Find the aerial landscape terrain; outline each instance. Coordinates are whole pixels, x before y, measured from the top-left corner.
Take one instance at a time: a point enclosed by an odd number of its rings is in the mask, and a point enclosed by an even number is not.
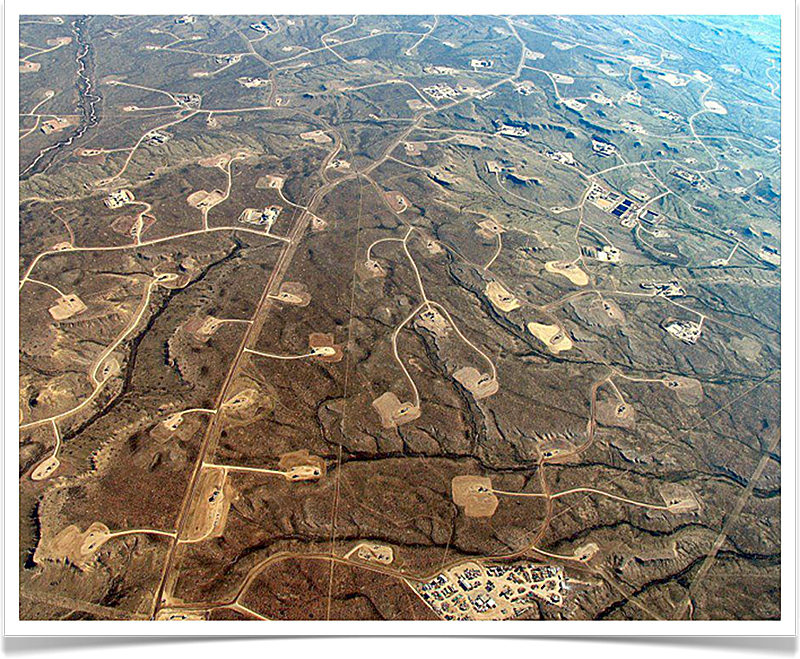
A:
[[[772,620],[781,619],[781,25],[778,16],[44,16],[21,16],[19,32],[19,595],[22,620]]]

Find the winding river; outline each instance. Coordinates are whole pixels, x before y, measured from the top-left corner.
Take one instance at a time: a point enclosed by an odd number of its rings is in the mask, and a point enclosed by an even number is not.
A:
[[[92,55],[92,47],[87,28],[89,17],[81,17],[74,20],[71,25],[77,47],[76,63],[78,64],[76,85],[78,89],[79,99],[78,107],[81,118],[79,124],[72,134],[41,150],[34,160],[20,173],[20,181],[25,180],[31,176],[46,170],[58,150],[73,144],[85,134],[87,130],[95,126],[99,123],[98,105],[101,100],[100,94],[95,91],[92,79],[93,68]]]

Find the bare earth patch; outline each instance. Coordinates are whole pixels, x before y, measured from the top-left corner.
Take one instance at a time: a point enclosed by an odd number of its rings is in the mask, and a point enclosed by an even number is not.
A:
[[[187,203],[191,206],[199,209],[211,207],[220,202],[226,195],[220,190],[216,189],[210,192],[205,190],[199,190],[191,194],[187,198]]]
[[[635,411],[633,406],[628,403],[624,403],[614,399],[606,399],[608,400],[599,401],[596,406],[596,416],[597,422],[604,426],[619,427],[631,430],[635,427]]]
[[[486,373],[482,373],[472,366],[459,368],[454,374],[454,378],[477,399],[485,398],[494,394],[499,390],[499,382]]]
[[[580,286],[584,286],[588,284],[588,276],[580,267],[573,263],[562,261],[550,261],[545,264],[545,268],[547,272],[564,276],[574,284]]]
[[[316,352],[316,357],[322,361],[331,363],[340,361],[343,357],[343,350],[341,345],[335,344],[333,335],[328,333],[313,333],[309,335],[308,344],[310,349]]]
[[[58,458],[54,456],[50,456],[41,462],[34,470],[31,474],[31,480],[36,481],[45,480],[54,474],[60,465]]]
[[[702,384],[698,380],[682,376],[670,375],[665,381],[665,386],[674,391],[681,402],[690,406],[696,406],[701,402],[704,395]]]
[[[281,456],[278,466],[284,473],[287,480],[294,481],[317,480],[324,477],[326,469],[324,460],[316,455],[312,455],[305,449],[299,450],[287,453]]]
[[[532,322],[527,324],[529,331],[537,338],[542,341],[551,353],[556,354],[570,349],[574,346],[572,340],[567,336],[566,332],[557,325],[551,325]]]
[[[488,219],[478,223],[478,229],[475,231],[480,235],[486,238],[494,238],[497,234],[501,234],[505,232],[505,229],[497,222],[493,219]]]
[[[93,522],[83,533],[77,525],[71,525],[65,528],[54,537],[40,540],[34,556],[34,562],[39,563],[46,561],[63,561],[71,564],[81,570],[87,570],[93,561],[93,555],[109,538],[110,532],[107,526],[99,522]]]
[[[76,294],[63,296],[54,306],[49,308],[49,312],[55,321],[62,321],[81,313],[87,309],[85,305]]]
[[[308,306],[311,300],[311,296],[305,284],[301,282],[283,282],[280,287],[277,299],[284,303],[303,307]]]
[[[521,305],[520,301],[501,284],[495,281],[487,283],[486,294],[493,305],[500,310],[507,313],[519,308]]]
[[[419,418],[422,411],[411,402],[401,402],[394,392],[387,392],[372,402],[372,406],[377,412],[380,417],[383,428],[390,428],[398,426],[413,420]]]
[[[438,338],[444,338],[448,336],[450,332],[450,325],[441,313],[433,307],[422,311],[417,315],[415,323],[418,327],[424,328]]]
[[[219,537],[223,532],[232,500],[232,489],[226,478],[225,469],[213,467],[214,468],[204,468],[199,477],[198,488],[199,495],[193,501],[193,506],[189,512],[188,522],[186,526],[185,540],[195,541],[212,537]]]
[[[401,193],[395,191],[385,192],[385,197],[392,210],[398,213],[404,212],[410,205],[405,196]]]
[[[469,517],[489,517],[493,515],[498,507],[499,501],[492,491],[492,480],[486,477],[464,475],[454,477],[451,483],[453,500],[455,504],[463,508],[465,514]]]
[[[658,490],[666,505],[670,507],[670,511],[674,513],[684,513],[695,512],[700,509],[700,504],[695,495],[690,489],[683,485],[678,483],[664,483]]]

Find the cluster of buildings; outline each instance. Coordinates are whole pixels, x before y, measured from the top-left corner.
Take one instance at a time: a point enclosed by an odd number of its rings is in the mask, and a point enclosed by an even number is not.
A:
[[[660,213],[643,206],[636,202],[646,202],[650,196],[638,190],[631,190],[628,196],[613,190],[599,183],[593,182],[587,195],[587,201],[593,204],[597,208],[610,214],[619,220],[620,225],[626,228],[632,228],[638,225],[649,227],[658,227],[665,217]],[[658,229],[648,231],[656,237],[667,237],[668,233]]]
[[[50,134],[55,132],[59,132],[70,125],[70,120],[63,118],[55,117],[52,119],[42,122],[41,131],[46,134]]]
[[[479,99],[486,99],[495,93],[490,90],[482,90],[480,87],[460,84],[455,88],[448,84],[444,83],[438,83],[423,88],[423,92],[430,96],[435,100],[452,100],[463,94],[477,97]],[[453,71],[444,67],[430,67],[430,71],[425,70],[433,74],[442,75],[446,72]]]
[[[433,66],[427,66],[423,68],[424,73],[431,75],[452,75],[457,74],[457,70],[451,67],[439,66],[431,65]]]
[[[580,112],[586,107],[586,103],[576,98],[570,98],[568,99],[564,99],[564,105],[570,109],[576,112]]]
[[[506,124],[502,124],[498,130],[498,134],[511,137],[524,137],[528,135],[528,130],[522,127]]]
[[[542,155],[558,163],[570,166],[577,166],[577,164],[572,153],[568,151],[559,151],[546,150],[541,153]]]
[[[257,88],[267,86],[270,82],[266,79],[255,77],[241,77],[236,80],[242,85],[247,88]]]
[[[614,263],[619,263],[621,255],[619,249],[611,245],[604,245],[600,247],[590,246],[581,246],[581,254],[585,257],[594,259],[601,262]]]
[[[515,84],[515,89],[520,95],[526,96],[534,93],[537,88],[535,84],[528,80],[526,80]]]
[[[261,209],[245,209],[239,217],[239,221],[243,223],[266,227],[266,231],[269,231],[282,211],[282,207],[274,205]]]
[[[640,284],[640,287],[645,290],[651,290],[655,291],[655,294],[665,297],[681,297],[686,295],[685,290],[677,280],[673,280],[669,282],[645,282]]]
[[[617,153],[617,147],[612,143],[596,139],[592,139],[592,151],[602,157],[609,157]]]
[[[444,571],[429,581],[416,586],[421,598],[441,617],[447,620],[506,619],[517,617],[540,601],[557,606],[563,606],[567,585],[563,569],[559,566],[524,563],[510,565],[496,564],[485,565],[477,562],[470,561]]]
[[[436,84],[423,88],[423,91],[435,100],[456,99],[460,94],[460,92],[446,84],[442,83]]]
[[[699,174],[691,171],[685,170],[679,167],[673,167],[669,173],[671,175],[700,190],[704,190],[708,188],[708,186]]]
[[[619,219],[622,225],[628,227],[632,226],[636,224],[636,215],[640,207],[631,199],[598,183],[594,182],[591,186],[587,195],[587,200],[595,206]]]
[[[483,69],[487,69],[492,68],[493,64],[492,60],[482,59],[473,59],[470,61],[470,65],[474,70]]]
[[[665,119],[671,121],[675,123],[680,123],[684,118],[680,115],[672,111],[660,110],[657,115],[660,118]]]
[[[186,94],[175,94],[174,97],[178,103],[190,109],[195,109],[199,108],[202,100],[202,98],[199,94],[193,93],[188,93]]]
[[[108,208],[115,209],[131,203],[135,200],[133,193],[126,189],[122,189],[111,193],[104,201],[104,203]]]
[[[172,138],[169,134],[158,131],[152,131],[145,136],[145,143],[149,145],[160,145],[167,142]]]
[[[268,33],[272,32],[272,28],[267,21],[262,21],[256,22],[250,24],[249,26],[252,30],[263,33]]]
[[[669,319],[663,323],[663,329],[672,336],[687,344],[693,345],[697,343],[702,333],[702,328],[701,324],[693,321]]]

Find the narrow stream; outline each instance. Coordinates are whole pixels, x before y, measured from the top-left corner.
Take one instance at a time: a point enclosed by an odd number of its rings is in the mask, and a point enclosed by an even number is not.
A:
[[[20,173],[20,181],[25,180],[34,174],[44,172],[51,162],[56,151],[64,147],[71,145],[85,134],[87,130],[99,124],[99,116],[97,106],[102,97],[93,89],[92,74],[92,47],[87,32],[88,17],[80,17],[72,22],[71,26],[78,49],[76,59],[78,65],[76,85],[79,93],[79,102],[78,107],[81,117],[79,125],[71,135],[40,151],[36,158]]]

